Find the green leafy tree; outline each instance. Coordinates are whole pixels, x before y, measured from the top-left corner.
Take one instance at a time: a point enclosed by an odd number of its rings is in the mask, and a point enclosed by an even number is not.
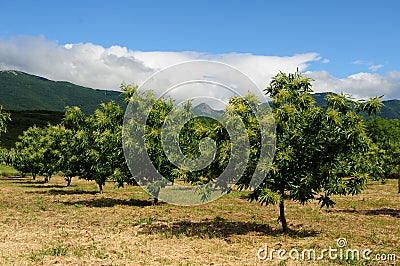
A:
[[[6,132],[7,128],[6,127],[6,123],[10,121],[10,114],[4,111],[3,107],[0,104],[0,135]]]
[[[180,107],[174,108],[173,101],[167,98],[158,98],[150,91],[138,93],[136,87],[123,85],[122,90],[132,107],[129,112],[125,130],[129,137],[125,138],[125,148],[136,155],[126,158],[135,178],[139,177],[141,183],[146,185],[148,190],[155,196],[155,203],[160,189],[165,186],[167,181],[174,182],[175,179],[180,179],[193,185],[211,184],[203,187],[197,191],[205,201],[215,188],[227,192],[234,183],[234,177],[239,178],[236,167],[231,166],[229,171],[224,171],[231,160],[232,146],[231,138],[236,139],[238,144],[244,144],[248,134],[251,135],[250,160],[233,159],[245,168],[248,161],[250,165],[244,174],[250,176],[254,170],[261,148],[257,142],[261,136],[256,117],[247,116],[247,112],[251,112],[253,107],[257,109],[259,104],[254,95],[247,95],[245,100],[237,97],[231,99],[226,111],[227,115],[216,120],[208,117],[195,117],[191,103],[187,102]],[[237,132],[239,118],[244,119],[249,132]],[[154,173],[153,165],[159,175],[160,174],[167,179],[162,179]],[[270,124],[273,118],[269,111],[265,115],[269,114]],[[167,157],[165,150],[173,149]],[[215,182],[216,177],[224,174],[224,178],[220,178]],[[204,164],[210,157],[214,159],[209,163]],[[162,146],[163,141],[168,144],[168,148]],[[209,145],[211,142],[205,143],[211,139],[215,145]],[[179,134],[172,129],[179,128]],[[163,126],[172,128],[171,132]],[[175,165],[184,165],[187,167],[179,167]],[[176,149],[182,152],[183,158]],[[231,129],[229,133],[225,126]],[[203,169],[200,165],[206,165]],[[191,170],[197,168],[201,170]],[[143,128],[139,128],[140,124]]]
[[[68,186],[70,186],[73,177],[80,174],[80,169],[79,158],[81,158],[79,151],[81,151],[77,148],[78,142],[74,140],[76,139],[78,135],[75,135],[73,131],[64,127],[63,125],[58,125],[54,126],[50,126],[44,129],[46,136],[45,140],[47,144],[44,158],[46,158],[46,162],[50,162],[51,164],[42,165],[43,169],[41,171],[46,177],[46,173],[50,173],[50,176],[55,173],[58,173],[64,176]]]
[[[108,180],[116,181],[120,184],[125,179],[124,175],[127,173],[127,169],[122,148],[122,132],[123,112],[121,107],[113,102],[109,103],[102,103],[96,111],[86,119],[86,125],[84,131],[81,132],[77,139],[81,144],[84,150],[81,162],[81,178],[88,180],[93,180],[98,184],[100,192],[102,193],[104,184]]]
[[[185,181],[195,185],[207,184],[214,184],[216,188],[220,189],[224,192],[229,192],[233,184],[239,185],[239,188],[248,188],[254,176],[254,173],[268,167],[268,158],[271,159],[273,155],[275,141],[274,134],[274,124],[273,117],[268,106],[261,105],[254,94],[248,94],[243,97],[236,96],[230,99],[228,104],[224,110],[224,114],[218,120],[207,118],[197,118],[190,121],[186,130],[181,134],[187,137],[181,139],[182,148],[187,146],[188,156],[198,157],[202,153],[207,152],[207,150],[200,151],[200,141],[206,137],[210,138],[214,141],[216,149],[214,159],[209,165],[202,170],[185,173]],[[261,156],[262,151],[261,146],[261,134],[263,134],[265,149],[267,156]],[[205,189],[203,199],[207,199],[207,191]],[[220,177],[217,182],[213,182],[216,177]],[[261,160],[267,160],[260,163],[258,162]]]
[[[41,150],[41,144],[40,140],[41,136],[40,129],[34,126],[29,128],[20,136],[19,135],[19,140],[15,143],[15,147],[11,149],[9,157],[10,157],[11,164],[16,170],[20,172],[24,175],[30,173],[35,181],[37,175],[40,173],[41,166],[41,162],[43,161],[42,155],[39,151]]]
[[[228,133],[221,122],[207,117],[192,117],[185,125],[180,132],[179,141],[179,145],[184,155],[191,160],[199,159],[201,155],[203,158],[212,157],[216,158],[210,162],[207,167],[201,170],[193,171],[178,169],[173,169],[172,174],[177,178],[181,178],[186,182],[190,183],[193,185],[202,185],[214,180],[216,176],[220,176],[229,162],[229,156],[231,152],[231,144]],[[214,155],[212,149],[206,148],[202,148],[202,141],[205,138],[209,138],[214,141],[216,150]],[[229,183],[226,182],[217,184],[220,189],[229,190]],[[189,105],[187,114],[190,116],[194,116],[192,112],[191,105]],[[206,165],[202,160],[197,160],[197,164]],[[204,199],[208,198],[207,197],[206,193],[203,198]]]
[[[88,132],[87,127],[87,116],[83,113],[79,107],[67,107],[62,123],[62,126],[59,133],[63,135],[59,144],[59,151],[60,153],[58,165],[58,169],[62,174],[67,182],[67,186],[70,186],[73,177],[79,176],[83,175],[84,163],[86,159],[86,142]]]
[[[390,120],[379,117],[375,117],[367,122],[367,129],[368,135],[372,140],[378,146],[380,155],[378,162],[382,169],[382,173],[383,177],[387,177],[397,175],[398,179],[398,192],[400,193],[400,127],[400,121],[397,119]]]
[[[48,126],[44,128],[39,130],[40,132],[39,147],[41,148],[37,152],[41,158],[39,174],[45,177],[45,182],[48,182],[52,176],[58,172],[59,163],[61,155],[60,152],[60,142],[64,141],[63,128],[58,125],[54,126]]]
[[[9,151],[0,147],[0,165],[3,164],[10,164],[8,163],[9,159]]]
[[[265,204],[279,204],[280,213],[279,218],[284,232],[288,231],[288,227],[285,214],[285,200],[297,201],[303,204],[315,199],[319,200],[321,207],[335,205],[330,196],[337,194],[342,195],[354,195],[360,193],[365,186],[368,178],[373,177],[376,172],[375,166],[373,145],[366,132],[363,118],[356,113],[364,111],[371,115],[381,107],[380,98],[374,98],[366,102],[354,101],[347,95],[328,95],[326,108],[317,107],[312,96],[311,79],[304,77],[299,72],[291,74],[278,73],[266,89],[267,95],[273,99],[273,113],[276,124],[276,136],[277,140],[275,157],[263,183],[251,193],[251,200],[255,200]]]
[[[6,124],[9,120],[10,121],[10,114],[4,111],[2,106],[0,104],[0,136],[4,133],[5,133],[7,129]],[[8,152],[0,146],[0,163],[3,163],[7,161],[7,157]],[[0,144],[1,146],[1,142]]]
[[[38,174],[45,177],[45,182],[48,182],[53,174],[57,172],[58,163],[60,158],[59,148],[59,144],[64,137],[60,134],[60,126],[50,126],[43,128],[39,128],[35,126],[27,129],[15,144],[15,148],[11,150],[10,155],[13,167],[17,170],[23,173],[31,173],[34,180]]]
[[[161,136],[161,130],[165,119],[168,114],[173,108],[172,100],[166,99],[156,99],[154,93],[150,91],[143,93],[137,93],[137,87],[132,85],[126,85],[122,84],[121,88],[127,102],[132,102],[132,109],[127,120],[125,126],[125,132],[131,136],[126,139],[124,144],[128,151],[136,156],[127,156],[127,162],[131,169],[132,175],[127,181],[129,183],[136,183],[134,178],[138,178],[148,185],[148,189],[155,195],[154,201],[156,204],[158,200],[157,196],[161,187],[166,186],[165,182],[154,176],[153,165],[161,175],[165,177],[170,181],[175,180],[172,171],[176,168],[168,159],[163,150]],[[147,121],[143,121],[143,115],[148,113]],[[143,130],[144,139],[138,139],[137,136],[141,135]],[[152,165],[148,165],[147,153],[151,161]],[[144,129],[139,126],[144,124]]]

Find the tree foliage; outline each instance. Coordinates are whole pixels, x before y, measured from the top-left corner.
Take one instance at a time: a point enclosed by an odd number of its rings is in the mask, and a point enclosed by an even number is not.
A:
[[[374,117],[367,122],[367,129],[368,135],[374,143],[376,143],[380,150],[381,154],[381,161],[383,169],[383,173],[386,178],[398,170],[396,169],[400,162],[399,158],[400,154],[400,121],[396,119],[391,120],[378,117]]]
[[[91,115],[87,116],[77,107],[67,108],[65,115],[61,125],[51,126],[50,125],[44,128],[32,127],[25,131],[10,153],[10,160],[15,169],[23,173],[31,173],[34,179],[38,174],[44,176],[47,182],[53,174],[59,173],[64,176],[68,186],[71,184],[72,178],[76,176],[88,180],[94,180],[98,185],[101,193],[106,180],[117,181],[120,185],[127,180],[128,170],[124,159],[122,147],[122,127],[123,113],[121,107],[112,102],[101,104],[99,108]]]
[[[377,148],[379,155],[377,163],[381,168],[381,172],[383,177],[393,177],[397,176],[398,180],[398,193],[400,193],[400,126],[400,121],[397,119],[389,120],[378,117],[368,120],[367,127],[368,135],[377,146]]]
[[[24,174],[31,173],[34,180],[38,174],[45,176],[45,181],[48,181],[49,179],[55,172],[57,164],[57,151],[55,150],[56,140],[52,138],[55,136],[50,127],[46,128],[39,128],[35,126],[27,129],[15,144],[15,148],[11,149],[10,154],[10,160],[13,167],[17,170]]]
[[[9,120],[10,122],[10,117],[9,113],[8,113],[4,111],[2,106],[0,104],[0,135],[6,132],[7,129],[6,124]]]
[[[7,131],[6,123],[10,121],[10,114],[4,111],[2,106],[0,104],[0,136]],[[0,145],[0,163],[4,163],[6,160],[6,156],[7,152],[5,149],[1,148],[1,142]]]
[[[58,164],[58,169],[65,178],[68,187],[70,185],[73,177],[82,175],[84,166],[86,152],[86,148],[84,140],[87,133],[86,126],[86,122],[87,116],[83,113],[79,107],[67,107],[64,117],[62,121],[63,131],[59,132],[64,135],[59,143],[60,157]]]
[[[298,201],[303,204],[315,199],[319,200],[321,207],[334,205],[331,195],[354,195],[360,193],[372,172],[376,174],[373,145],[367,135],[363,118],[356,113],[363,111],[370,114],[377,111],[381,105],[376,98],[366,102],[353,101],[348,95],[328,95],[326,108],[317,107],[312,96],[311,80],[297,72],[292,74],[279,73],[265,90],[268,96],[272,97],[274,107],[273,112],[276,123],[277,145],[274,160],[269,171],[265,173],[266,177],[262,185],[252,192],[251,199],[267,204],[280,203],[280,219],[284,232],[288,230],[284,209],[284,200],[291,200]]]
[[[107,180],[114,181],[120,186],[125,183],[135,184],[138,177],[150,185],[156,202],[159,189],[178,178],[193,185],[200,185],[213,181],[223,173],[232,160],[236,163],[230,177],[215,185],[228,192],[239,172],[238,188],[251,190],[250,199],[265,204],[279,204],[280,213],[279,217],[284,231],[288,230],[285,214],[285,200],[293,200],[304,204],[312,200],[319,200],[321,207],[334,205],[331,195],[354,195],[360,193],[365,187],[369,178],[380,179],[385,177],[391,165],[398,163],[399,121],[390,124],[375,118],[366,125],[360,113],[375,114],[381,107],[380,97],[372,98],[367,101],[356,101],[348,94],[331,94],[326,97],[327,107],[317,107],[312,96],[311,80],[297,72],[292,74],[279,73],[265,90],[266,94],[272,98],[272,112],[260,103],[254,95],[231,98],[221,118],[195,117],[191,103],[187,102],[175,109],[173,100],[168,98],[158,98],[150,91],[138,93],[136,86],[122,84],[121,89],[126,101],[131,103],[132,111],[123,125],[124,111],[113,102],[101,104],[93,114],[87,116],[77,107],[67,108],[62,124],[41,129],[34,126],[25,132],[10,153],[14,167],[21,172],[50,177],[54,173],[58,172],[65,176],[68,186],[74,176],[95,181],[101,192]],[[203,158],[214,157],[208,166],[195,171],[179,167],[179,165]],[[163,141],[177,142],[185,158],[183,162],[179,156],[167,156]],[[235,142],[249,146],[248,156],[235,156]],[[257,171],[266,176],[259,187],[252,186],[252,178]],[[272,161],[264,160],[262,138],[269,146],[266,153],[274,156]],[[177,136],[162,127],[182,125]],[[136,156],[124,157],[123,145],[128,151],[135,150]],[[215,145],[215,149],[203,149],[210,139]],[[387,128],[392,127],[392,136],[384,136]],[[126,138],[122,137],[123,129],[134,137]],[[164,176],[167,180],[160,181],[154,173]],[[239,126],[238,117],[243,126]],[[236,169],[244,169],[243,173]],[[132,173],[131,177],[127,163]]]
[[[124,125],[126,138],[125,136],[123,145],[132,156],[127,156],[126,159],[133,176],[127,183],[135,183],[135,180],[140,180],[142,184],[144,183],[148,184],[148,188],[153,195],[158,195],[160,188],[166,186],[165,182],[154,175],[154,167],[158,173],[168,178],[169,182],[174,180],[172,171],[175,167],[168,159],[164,152],[161,137],[161,129],[166,117],[173,107],[171,100],[162,98],[157,99],[153,92],[149,91],[142,93],[137,93],[137,87],[132,85],[126,85],[124,84],[120,87],[127,102],[131,102],[131,110],[128,115],[129,117]],[[144,114],[148,114],[148,117],[144,117]],[[150,166],[147,158],[150,158]],[[154,201],[157,202],[157,196]]]
[[[80,140],[83,147],[84,158],[82,158],[82,172],[80,177],[89,180],[94,180],[98,185],[101,193],[106,180],[111,180],[116,181],[121,185],[125,179],[124,177],[128,172],[125,161],[122,146],[122,131],[123,113],[122,108],[113,102],[102,103],[98,109],[86,119],[86,126]]]

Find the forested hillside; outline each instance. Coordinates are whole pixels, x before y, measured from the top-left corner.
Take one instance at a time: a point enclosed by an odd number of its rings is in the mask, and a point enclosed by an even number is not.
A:
[[[0,104],[4,109],[17,111],[26,110],[32,110],[65,111],[65,106],[77,106],[81,108],[83,112],[88,114],[93,112],[101,102],[108,102],[112,100],[121,106],[125,106],[123,99],[118,91],[113,91],[97,90],[76,85],[69,82],[61,81],[54,81],[41,77],[29,74],[23,72],[10,70],[11,71],[0,71]]]

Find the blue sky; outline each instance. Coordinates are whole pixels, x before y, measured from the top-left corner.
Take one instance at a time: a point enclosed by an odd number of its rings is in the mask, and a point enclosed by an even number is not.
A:
[[[22,36],[36,38],[40,36],[47,42],[58,45],[88,43],[107,48],[114,46],[124,47],[131,51],[154,52],[178,52],[190,51],[215,55],[226,54],[248,54],[258,56],[275,56],[283,58],[298,55],[316,53],[318,57],[304,62],[307,66],[302,70],[312,72],[326,71],[325,75],[315,73],[314,78],[326,78],[325,84],[350,85],[344,80],[353,75],[368,73],[378,80],[382,78],[380,85],[385,86],[385,82],[389,82],[391,87],[387,94],[397,97],[400,66],[400,37],[398,28],[400,24],[400,1],[63,1],[15,1],[0,2],[0,41],[9,45]],[[13,66],[22,70],[29,70],[34,68],[12,63],[9,57],[2,67]],[[340,83],[328,82],[332,77]],[[49,73],[48,76],[57,78],[57,75]],[[363,95],[355,90],[349,90],[353,93]],[[45,71],[39,71],[43,76]]]

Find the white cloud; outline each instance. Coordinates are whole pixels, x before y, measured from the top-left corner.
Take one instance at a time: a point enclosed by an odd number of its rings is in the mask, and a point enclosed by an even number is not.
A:
[[[297,67],[301,70],[305,70],[310,62],[320,60],[318,53],[309,53],[283,57],[273,56],[260,56],[249,54],[211,54],[187,51],[181,52],[145,52],[131,50],[125,47],[113,46],[106,48],[90,43],[82,43],[61,45],[54,41],[50,41],[42,37],[20,37],[5,41],[0,39],[0,69],[15,69],[57,80],[66,80],[80,85],[97,88],[117,90],[122,82],[141,84],[149,76],[159,70],[171,65],[186,61],[197,60],[211,60],[218,61],[232,65],[250,76],[260,88],[264,88],[268,83],[270,78],[280,71],[287,72],[294,72]]]
[[[396,71],[390,72],[385,75],[381,75],[376,73],[370,73],[362,72],[343,78],[335,78],[326,71],[321,71],[309,72],[311,71],[305,73],[310,77],[314,79],[313,87],[316,92],[324,92],[329,91],[338,93],[342,92],[350,94],[359,99],[377,96],[384,95],[384,99],[389,99],[400,98],[400,71]]]
[[[341,79],[335,77],[325,71],[306,72],[308,67],[312,62],[319,61],[323,63],[328,63],[329,59],[322,59],[318,53],[308,53],[289,56],[264,56],[260,55],[232,53],[226,54],[213,54],[188,51],[180,52],[146,52],[134,50],[119,46],[104,47],[90,43],[60,44],[55,41],[48,40],[43,37],[20,37],[8,40],[0,40],[0,70],[15,69],[42,76],[55,80],[65,80],[81,85],[96,88],[118,90],[119,85],[123,82],[140,84],[157,71],[171,65],[186,61],[197,60],[210,60],[222,62],[233,66],[240,70],[254,80],[261,90],[269,83],[270,79],[280,71],[285,72],[294,72],[297,68],[315,79],[314,86],[315,91],[333,91],[338,92],[343,91],[352,94],[357,97],[364,97],[385,94],[387,98],[400,98],[400,72],[389,72],[385,75],[361,72]],[[375,72],[384,66],[358,60],[352,64],[360,64],[369,66],[371,71]]]
[[[384,67],[384,65],[380,64],[376,65],[370,65],[369,68],[371,71],[375,72]]]
[[[362,65],[369,64],[361,60],[355,60],[357,61],[353,61],[352,64],[358,65]]]
[[[369,67],[367,68],[373,72],[375,72],[384,67],[384,65],[380,64],[375,64],[371,62],[367,61],[359,60],[355,60],[357,61],[353,61],[352,64],[359,65],[363,65]]]
[[[122,81],[130,82],[143,80],[154,72],[154,70],[146,67],[139,61],[135,59],[132,53],[125,48],[116,46],[107,48],[89,43],[84,43],[60,45],[56,42],[47,40],[43,37],[20,37],[5,41],[0,41],[0,69],[15,69],[42,76],[55,80],[66,80],[81,85],[95,88],[108,89],[118,89],[119,85]]]

